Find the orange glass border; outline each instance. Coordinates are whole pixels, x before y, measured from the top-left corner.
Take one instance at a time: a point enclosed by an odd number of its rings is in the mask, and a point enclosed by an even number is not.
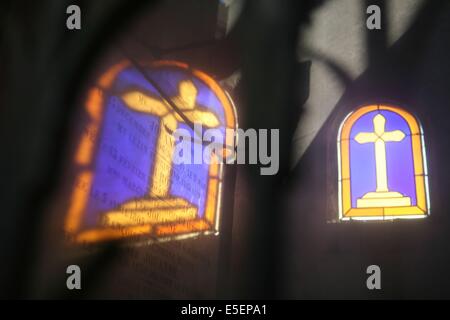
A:
[[[418,121],[412,114],[401,108],[393,106],[378,104],[372,104],[360,108],[349,114],[342,123],[339,131],[337,144],[339,165],[338,167],[339,173],[339,220],[349,220],[353,218],[382,219],[417,217],[423,217],[429,214],[427,179],[424,157],[426,156],[422,143],[422,137],[423,133],[420,125]],[[350,151],[350,133],[354,124],[359,118],[365,114],[376,110],[386,110],[394,112],[401,116],[407,122],[411,132],[411,136],[414,166],[417,206],[393,207],[365,208],[351,208],[350,171],[350,161],[349,157]]]
[[[212,160],[209,169],[209,178],[207,186],[207,196],[204,217],[184,221],[156,224],[149,224],[126,227],[103,227],[81,230],[85,210],[94,175],[93,168],[94,152],[102,123],[104,92],[109,89],[120,72],[131,65],[130,61],[124,60],[111,67],[103,74],[99,78],[96,85],[88,91],[85,108],[89,118],[88,131],[81,135],[74,157],[77,172],[67,212],[64,227],[65,232],[73,241],[83,243],[92,243],[123,238],[138,238],[146,236],[154,240],[162,241],[202,234],[218,233],[219,227],[219,216],[223,169],[223,164]],[[215,80],[204,72],[190,68],[187,64],[175,61],[164,60],[155,62],[143,63],[143,65],[151,68],[166,67],[176,67],[187,70],[206,84],[217,96],[224,109],[225,117],[225,127],[231,129],[236,129],[236,110],[230,98]]]

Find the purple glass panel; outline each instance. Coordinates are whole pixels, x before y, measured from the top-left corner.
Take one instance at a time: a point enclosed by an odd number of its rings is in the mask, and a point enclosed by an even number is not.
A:
[[[406,121],[399,115],[391,111],[382,110],[369,112],[358,119],[351,129],[350,153],[351,199],[352,207],[356,207],[356,200],[365,194],[376,190],[376,172],[374,143],[370,143],[360,144],[353,139],[359,132],[373,132],[373,118],[377,113],[381,113],[386,119],[385,131],[401,130],[407,135],[401,142],[386,142],[386,155],[388,182],[388,187],[389,191],[395,191],[411,198],[412,206],[417,203],[416,197],[412,148],[410,130]]]
[[[152,182],[152,174],[156,143],[159,130],[159,117],[133,111],[126,106],[119,97],[122,93],[131,90],[139,90],[154,96],[159,96],[158,92],[144,77],[140,72],[131,67],[119,73],[110,91],[105,93],[104,116],[98,141],[94,166],[94,178],[87,206],[86,223],[88,227],[94,226],[98,223],[102,213],[112,209],[129,200],[146,196],[149,192],[149,187]],[[198,207],[198,216],[203,217],[207,195],[208,171],[210,167],[206,164],[172,164],[170,195],[181,197]],[[225,124],[225,116],[223,108],[218,98],[209,87],[186,71],[171,67],[147,69],[147,75],[156,82],[170,98],[178,94],[178,85],[181,80],[192,80],[198,90],[196,103],[214,112],[221,123]],[[193,132],[186,124],[179,123],[178,127],[189,130],[194,137]],[[193,143],[192,152],[194,147],[202,149],[201,154],[205,146]],[[221,125],[220,129],[225,137],[225,127]]]

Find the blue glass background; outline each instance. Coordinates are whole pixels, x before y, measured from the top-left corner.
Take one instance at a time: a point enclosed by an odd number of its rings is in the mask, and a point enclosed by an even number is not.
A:
[[[101,217],[101,213],[110,210],[127,201],[136,198],[140,198],[148,195],[152,174],[156,143],[159,130],[159,118],[151,115],[134,111],[128,108],[119,97],[123,93],[130,90],[140,90],[147,94],[159,96],[158,92],[144,77],[140,72],[130,67],[119,73],[110,91],[105,93],[106,102],[104,116],[99,137],[94,165],[94,178],[86,210],[86,225],[95,226]],[[208,172],[209,168],[208,164],[173,164],[170,191],[171,195],[181,197],[198,207],[198,217],[204,216],[207,193]],[[223,107],[214,92],[203,82],[184,70],[172,66],[163,68],[147,69],[147,76],[154,80],[168,96],[172,97],[178,95],[178,85],[181,80],[190,79],[198,89],[196,103],[214,112],[221,123],[225,124],[225,116]],[[177,128],[185,128],[194,137],[193,130],[183,123],[179,123]],[[205,146],[192,143],[192,153],[195,148],[201,148],[201,155]],[[225,125],[219,128],[225,137]]]
[[[406,136],[401,142],[386,142],[386,158],[387,164],[388,186],[389,191],[395,191],[411,198],[411,204],[416,205],[416,197],[411,136],[411,132],[407,123],[401,116],[394,112],[386,110],[376,110],[368,113],[360,117],[354,124],[350,133],[350,159],[351,199],[352,207],[356,207],[356,200],[368,192],[376,191],[376,173],[374,143],[359,144],[353,139],[359,132],[373,132],[373,118],[377,113],[381,113],[386,119],[385,131],[401,130]]]

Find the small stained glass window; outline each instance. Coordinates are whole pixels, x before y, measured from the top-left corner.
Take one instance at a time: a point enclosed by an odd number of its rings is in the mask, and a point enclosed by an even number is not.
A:
[[[402,218],[424,218],[430,213],[430,204],[428,192],[428,179],[423,130],[419,122],[412,114],[401,108],[385,105],[371,105],[362,107],[348,115],[340,127],[337,140],[339,177],[339,220],[378,220]]]

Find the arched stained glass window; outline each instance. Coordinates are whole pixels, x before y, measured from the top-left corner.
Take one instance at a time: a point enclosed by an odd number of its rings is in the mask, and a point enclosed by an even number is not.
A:
[[[430,213],[430,205],[428,193],[427,168],[423,131],[417,119],[407,111],[398,107],[383,105],[369,105],[361,108],[348,115],[339,129],[337,145],[338,152],[339,188],[339,220],[374,220],[404,218],[424,218]]]
[[[175,163],[172,159],[176,142],[173,134],[176,129],[182,128],[189,131],[195,137],[193,124],[200,124],[207,128],[215,128],[222,131],[226,146],[230,137],[229,133],[236,127],[236,117],[233,105],[228,95],[211,77],[182,63],[170,61],[162,61],[136,67],[127,61],[114,66],[98,79],[97,85],[89,90],[85,106],[88,123],[79,140],[74,159],[76,173],[64,229],[78,242],[91,242],[119,238],[145,238],[159,240],[218,232],[222,176],[222,163],[213,159],[217,155],[210,153],[211,161],[198,164]],[[203,153],[205,147],[201,142],[191,148],[201,148]]]

